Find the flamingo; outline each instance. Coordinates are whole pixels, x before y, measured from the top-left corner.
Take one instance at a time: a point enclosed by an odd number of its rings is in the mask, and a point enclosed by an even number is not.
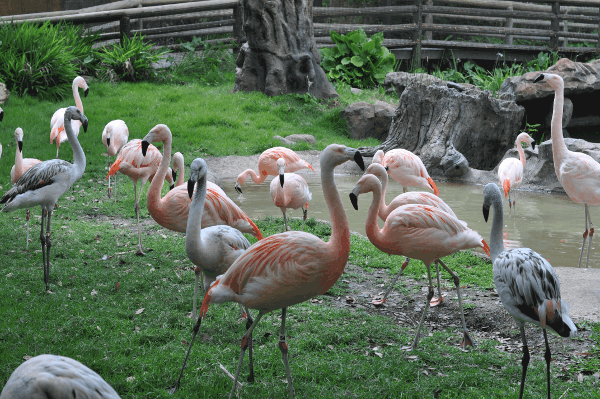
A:
[[[4,113],[1,107],[0,108],[0,121],[2,121],[4,114]],[[2,146],[0,143],[0,157],[1,159],[2,151]]]
[[[406,192],[406,186],[417,186],[432,190],[435,195],[439,196],[439,191],[435,183],[429,175],[421,159],[410,151],[402,149],[393,149],[384,154],[382,150],[378,150],[373,158],[373,162],[380,163],[387,168],[388,174],[403,187],[403,192]]]
[[[510,194],[511,190],[517,188],[522,183],[523,173],[525,167],[526,161],[525,155],[522,146],[521,142],[525,142],[535,148],[535,140],[526,133],[522,132],[517,136],[516,143],[519,155],[519,159],[513,158],[507,158],[500,163],[498,170],[498,177],[503,187],[505,195],[509,200],[509,207],[516,206],[514,199],[511,205]]]
[[[548,399],[550,398],[550,367],[551,355],[547,337],[547,328],[564,337],[576,337],[577,328],[568,315],[568,308],[567,303],[561,300],[559,280],[554,270],[548,261],[536,252],[528,248],[518,248],[505,250],[503,242],[503,206],[502,195],[497,185],[489,182],[484,189],[483,215],[487,223],[490,207],[494,207],[494,215],[491,229],[490,250],[493,263],[493,273],[495,285],[504,307],[513,317],[520,330],[523,344],[522,373],[519,399],[523,397],[525,378],[530,357],[524,327],[526,322],[542,327],[546,347],[545,358],[547,365],[547,385]]]
[[[172,170],[173,174],[174,186],[175,187],[182,185],[185,181],[185,167],[184,158],[181,152],[176,152],[173,156],[173,166]],[[179,172],[179,179],[177,176]]]
[[[252,178],[253,182],[259,184],[265,181],[267,175],[278,176],[279,172],[276,163],[278,159],[282,158],[286,161],[287,172],[294,172],[305,168],[309,168],[314,172],[313,167],[307,162],[301,159],[294,151],[284,147],[274,147],[263,152],[260,156],[258,162],[258,166],[259,174],[257,175],[252,169],[248,169],[239,174],[236,181],[235,188],[238,193],[242,193],[241,187],[249,176]]]
[[[23,146],[23,132],[22,128],[18,127],[14,133],[17,146],[16,145],[15,163],[12,168],[10,173],[11,179],[11,183],[15,184],[16,182],[22,174],[34,165],[40,163],[41,161],[37,159],[29,158],[23,158],[22,150]],[[26,212],[27,230],[27,243],[26,245],[28,250],[29,236],[29,230],[30,212],[28,208]]]
[[[385,222],[390,213],[400,206],[411,204],[428,205],[439,209],[449,214],[455,218],[457,218],[453,211],[440,197],[428,192],[407,192],[397,196],[390,202],[389,206],[385,204],[385,199],[386,189],[389,181],[386,169],[380,163],[372,163],[367,169],[365,173],[374,175],[380,179],[382,191],[378,214],[381,219]],[[404,270],[409,264],[410,258],[407,257],[403,263],[400,270],[387,290],[382,298],[377,297],[373,299],[372,303],[377,306],[383,305],[392,289]],[[431,300],[430,306],[434,307],[439,305],[443,300],[441,293],[441,286],[438,262],[435,262],[438,287],[438,297]],[[466,223],[461,221],[464,225],[466,228]]]
[[[153,180],[147,194],[147,207],[150,214],[157,223],[168,229],[179,232],[186,232],[191,202],[185,184],[176,187],[161,198],[161,193],[163,182],[159,180]],[[260,240],[262,236],[261,232],[251,219],[214,183],[207,182],[207,201],[205,201],[202,224],[205,227],[220,225],[228,225],[246,233],[252,234]],[[166,173],[171,160],[172,142],[172,133],[166,125],[160,124],[152,128],[142,141],[140,155],[144,155],[152,142],[163,142],[164,153],[157,171],[159,175]]]
[[[0,394],[0,399],[22,399],[63,398],[116,399],[120,398],[116,391],[98,374],[78,361],[67,357],[45,354],[30,358],[14,370]]]
[[[564,81],[560,76],[546,73],[542,73],[533,82],[547,82],[549,86],[555,90],[555,96],[553,112],[551,123],[551,134],[555,172],[559,181],[569,197],[577,203],[584,204],[585,212],[585,228],[578,266],[580,268],[585,244],[589,232],[589,240],[586,264],[586,269],[588,266],[594,231],[588,207],[600,204],[600,164],[588,155],[578,152],[569,151],[564,141],[562,130],[562,120],[564,100]],[[588,219],[590,226],[588,231]]]
[[[349,257],[350,247],[350,233],[348,221],[334,179],[334,168],[349,160],[354,160],[364,170],[363,158],[357,150],[332,143],[321,154],[321,184],[330,215],[332,227],[332,233],[328,243],[309,233],[297,231],[291,231],[273,235],[259,241],[246,250],[222,276],[218,277],[206,293],[201,308],[198,320],[193,330],[193,336],[177,382],[171,392],[175,392],[178,387],[196,335],[211,303],[221,303],[231,301],[240,303],[246,308],[259,310],[258,315],[242,338],[240,356],[230,397],[234,394],[244,355],[249,343],[253,329],[265,314],[277,309],[282,309],[282,321],[280,331],[279,346],[286,371],[290,396],[294,399],[294,391],[288,359],[288,348],[285,335],[285,323],[287,307],[299,303],[326,292],[332,287],[342,274]]]
[[[148,148],[144,157],[141,153],[142,140],[135,139],[130,141],[121,148],[115,161],[111,166],[107,175],[107,179],[114,175],[119,171],[129,177],[133,181],[135,202],[134,209],[137,217],[138,237],[138,249],[135,255],[142,256],[146,254],[142,251],[141,230],[139,222],[139,200],[137,188],[137,182],[141,179],[141,186],[139,194],[141,198],[141,192],[147,180],[153,181],[162,158],[159,150],[151,144]],[[172,172],[165,172],[162,176],[172,184]]]
[[[279,178],[275,177],[271,182],[270,186],[270,190],[273,201],[282,211],[285,225],[285,231],[289,231],[286,216],[286,208],[297,209],[302,207],[303,213],[303,221],[302,232],[304,229],[305,222],[307,218],[308,202],[312,199],[312,195],[310,191],[307,183],[304,178],[294,173],[284,173],[286,163],[284,158],[280,158],[276,163],[279,173]]]
[[[115,156],[124,145],[128,142],[129,132],[127,125],[123,120],[113,120],[106,125],[102,133],[102,141],[107,151],[109,168],[111,164],[110,159],[111,156]],[[109,176],[108,187],[108,197],[111,198],[111,182]],[[116,201],[117,189],[116,174],[115,177],[115,203]]]
[[[367,216],[365,227],[368,238],[375,247],[390,255],[402,255],[412,258],[420,259],[426,265],[429,282],[429,291],[426,303],[414,341],[406,350],[414,349],[418,343],[420,331],[434,293],[430,268],[431,263],[435,261],[440,263],[453,277],[458,296],[464,335],[461,347],[474,346],[467,329],[464,317],[460,289],[459,279],[439,258],[452,254],[460,250],[479,247],[489,254],[489,248],[480,235],[472,229],[467,228],[463,222],[438,208],[424,205],[411,204],[398,207],[387,217],[383,229],[379,229],[377,222],[378,209],[381,201],[381,184],[375,175],[365,174],[360,179],[350,193],[350,198],[354,208],[358,210],[357,199],[359,194],[373,192],[373,198]]]
[[[53,115],[51,121],[50,143],[56,140],[57,151],[56,158],[58,159],[59,148],[61,144],[67,140],[67,136],[65,132],[64,119],[64,114],[67,108],[59,108]],[[81,76],[77,76],[73,81],[72,86],[73,95],[75,100],[76,106],[82,114],[84,113],[82,102],[77,88],[82,88],[84,91],[84,97],[87,97],[89,92],[89,88],[86,82]],[[73,120],[71,121],[73,130],[76,136],[79,134],[79,129],[81,125],[80,121]]]
[[[64,114],[65,128],[69,142],[73,150],[74,164],[58,159],[45,161],[36,164],[23,173],[10,190],[5,193],[0,200],[0,204],[5,204],[1,211],[8,212],[38,205],[42,208],[41,231],[40,237],[44,267],[44,281],[48,291],[49,279],[51,236],[50,224],[54,205],[58,200],[73,183],[80,179],[85,170],[86,162],[85,155],[78,141],[77,136],[73,130],[71,122],[74,119],[81,121],[84,131],[87,131],[88,119],[75,107],[71,106],[67,108]],[[44,237],[44,222],[47,217],[46,237]]]

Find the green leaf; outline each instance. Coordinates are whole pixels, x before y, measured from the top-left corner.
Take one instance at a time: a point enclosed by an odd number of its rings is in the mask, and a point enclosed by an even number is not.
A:
[[[364,61],[363,60],[360,56],[353,56],[351,59],[352,64],[357,67],[361,67],[364,65]]]
[[[347,65],[351,62],[351,58],[347,57],[344,58],[340,61],[342,65]],[[353,56],[352,58],[354,58]]]

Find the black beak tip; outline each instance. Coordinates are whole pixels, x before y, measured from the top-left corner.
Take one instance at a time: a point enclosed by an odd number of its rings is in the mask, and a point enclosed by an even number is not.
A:
[[[177,179],[177,172],[172,170],[172,176],[174,183]]]
[[[241,188],[236,186],[235,189],[239,194],[242,194],[242,192]]]
[[[535,142],[532,142],[531,144],[532,150],[535,150],[535,146],[536,146]]]
[[[281,187],[284,187],[284,175],[282,174],[280,174],[279,177]]]
[[[362,156],[359,151],[356,151],[355,156],[354,154],[354,159],[357,164],[361,169],[363,172],[365,169],[364,162]]]
[[[174,184],[173,184],[169,186],[169,190],[173,190],[175,186]]]
[[[1,112],[0,113],[0,121],[4,120],[3,119],[4,113],[3,111]]]
[[[349,196],[352,204],[355,210],[358,210],[357,196],[353,193],[350,193]]]
[[[534,80],[533,83],[536,83],[542,80],[543,80],[544,76],[544,74],[542,74],[538,75]]]
[[[110,146],[110,138],[107,138],[107,146]]]
[[[194,190],[194,181],[190,179],[189,181],[188,179],[188,187],[187,187],[189,198],[192,199],[192,197]]]
[[[145,158],[147,152],[148,146],[149,148],[150,143],[146,142],[148,141],[143,140],[141,144],[142,154]]]
[[[22,152],[23,144],[23,142],[22,141],[18,141],[18,146],[19,152]]]
[[[489,215],[489,207],[486,207],[484,204],[483,209],[484,220],[487,222],[485,223],[487,223]]]
[[[88,97],[87,96],[89,92],[89,88],[85,89],[84,93],[84,97]]]
[[[84,132],[87,133],[88,126],[88,122],[87,119],[83,122],[82,126],[83,125]]]

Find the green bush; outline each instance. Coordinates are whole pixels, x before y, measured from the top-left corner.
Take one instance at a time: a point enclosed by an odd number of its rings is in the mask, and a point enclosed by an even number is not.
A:
[[[152,63],[158,62],[162,56],[170,52],[168,49],[152,50],[152,44],[148,44],[144,43],[143,36],[137,34],[131,39],[125,37],[122,44],[116,44],[108,48],[103,45],[103,51],[97,53],[100,63],[96,73],[99,78],[110,81],[138,81],[147,80],[156,76]]]
[[[369,39],[362,28],[344,35],[331,31],[330,36],[337,47],[320,49],[323,60],[321,64],[329,79],[346,83],[353,87],[366,88],[372,88],[384,82],[386,74],[393,71],[395,60],[394,55],[390,53],[388,49],[382,46],[383,40],[383,33],[379,32]]]

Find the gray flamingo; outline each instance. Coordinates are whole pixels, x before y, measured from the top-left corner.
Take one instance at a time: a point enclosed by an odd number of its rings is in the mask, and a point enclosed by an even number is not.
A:
[[[88,125],[88,119],[76,107],[72,106],[66,109],[64,117],[65,122],[65,128],[69,142],[73,150],[74,163],[72,164],[63,160],[55,159],[38,163],[23,173],[10,190],[5,193],[0,200],[0,204],[5,204],[1,211],[8,212],[24,208],[31,208],[38,205],[42,207],[41,232],[40,236],[44,268],[44,280],[47,291],[49,287],[49,277],[51,238],[51,231],[50,226],[53,209],[57,201],[75,182],[81,178],[86,166],[86,158],[71,125],[71,120],[78,120],[82,123],[85,133]],[[44,224],[47,217],[46,235],[44,237]]]

